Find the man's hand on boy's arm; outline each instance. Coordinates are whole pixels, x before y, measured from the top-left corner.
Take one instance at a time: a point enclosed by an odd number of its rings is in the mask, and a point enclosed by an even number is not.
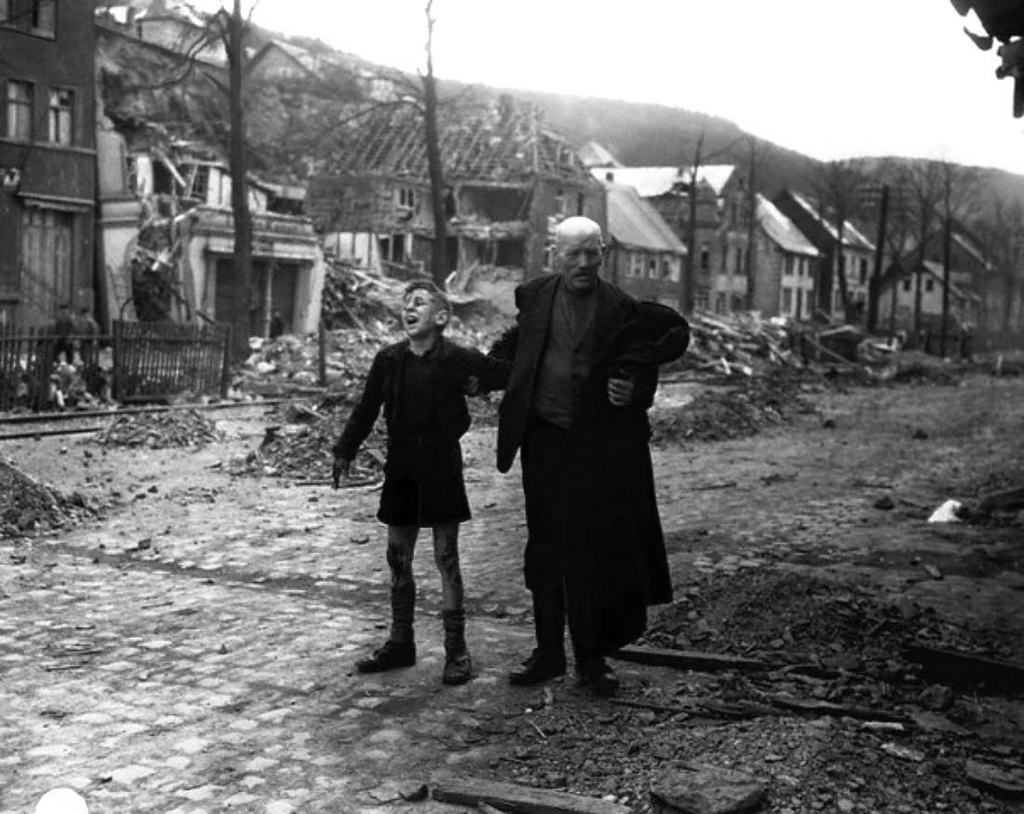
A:
[[[350,473],[351,461],[337,456],[333,458],[332,473],[333,489],[339,489],[341,477],[348,478]]]

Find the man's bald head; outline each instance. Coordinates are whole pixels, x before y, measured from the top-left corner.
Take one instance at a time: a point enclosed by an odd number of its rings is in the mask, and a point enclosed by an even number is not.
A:
[[[600,225],[591,219],[580,216],[568,218],[557,225],[555,233],[555,253],[557,266],[561,273],[568,289],[576,294],[586,294],[596,289],[604,254],[604,245],[602,231]]]
[[[560,251],[572,244],[579,244],[584,242],[589,238],[596,238],[598,242],[603,245],[603,235],[600,225],[591,219],[583,216],[574,216],[561,221],[557,226],[555,232],[555,250]]]

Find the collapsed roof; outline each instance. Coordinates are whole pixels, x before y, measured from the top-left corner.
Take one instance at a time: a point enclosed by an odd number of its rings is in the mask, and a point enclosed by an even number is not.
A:
[[[496,182],[525,182],[537,174],[591,184],[590,176],[568,142],[558,135],[541,127],[534,112],[519,109],[506,101],[493,108],[468,114],[450,111],[439,114],[439,138],[445,178],[448,183],[477,180]],[[390,176],[425,182],[429,179],[426,144],[422,116],[411,107],[383,110],[353,133],[354,138],[330,168],[333,173]]]

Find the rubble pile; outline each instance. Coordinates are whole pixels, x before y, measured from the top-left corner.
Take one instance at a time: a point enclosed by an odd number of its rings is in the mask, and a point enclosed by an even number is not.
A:
[[[328,266],[322,297],[322,317],[325,327],[331,330],[351,328],[383,334],[389,325],[397,319],[403,291],[407,281],[371,274],[358,266],[341,259],[333,259]]]
[[[118,416],[94,442],[103,445],[152,448],[191,447],[222,440],[223,435],[217,428],[215,422],[194,410],[151,413]]]
[[[685,597],[664,609],[645,634],[647,642],[656,646],[733,654],[792,664],[811,664],[825,669],[861,671],[879,678],[895,679],[909,669],[901,657],[904,647],[915,641],[972,652],[997,658],[1011,657],[1024,647],[1024,636],[993,636],[991,631],[973,631],[941,621],[934,612],[907,601],[880,605],[876,593],[795,573],[759,569],[704,577]]]
[[[803,394],[807,379],[801,372],[791,369],[779,368],[763,376],[744,378],[728,387],[702,392],[689,403],[673,409],[656,411],[651,414],[652,441],[657,444],[678,443],[684,441],[714,441],[746,437],[756,434],[765,427],[785,421],[795,412],[808,412],[814,408]]]
[[[63,527],[95,515],[95,511],[88,505],[84,497],[78,492],[65,495],[33,479],[16,468],[13,464],[0,461],[0,537],[10,537],[34,531]]]
[[[891,606],[873,601],[870,592],[804,575],[756,570],[708,576],[653,619],[641,647],[717,653],[765,663],[765,669],[749,670],[723,665],[704,669],[664,668],[646,671],[623,698],[601,703],[566,682],[567,704],[549,694],[522,713],[521,707],[497,709],[483,725],[496,751],[489,773],[494,779],[595,797],[608,796],[638,812],[670,810],[651,797],[667,766],[684,761],[700,764],[724,811],[753,810],[747,805],[726,806],[738,770],[749,784],[762,785],[772,811],[904,811],[916,814],[940,810],[977,813],[1017,810],[1019,801],[1000,796],[1019,786],[1021,768],[1006,701],[924,681],[917,666],[904,657],[903,645],[917,638],[996,654],[999,649],[978,644],[980,632],[956,627],[905,599]]]
[[[259,475],[285,477],[304,482],[330,483],[333,446],[339,437],[348,416],[348,401],[342,397],[328,400],[319,409],[330,408],[337,412],[324,413],[311,409],[301,410],[301,417],[292,413],[282,417],[290,423],[267,426],[261,446],[239,460],[233,461],[229,469],[234,475]],[[382,475],[386,440],[379,421],[361,447],[350,473],[350,482],[377,481]]]
[[[919,351],[905,351],[895,355],[890,365],[880,376],[883,381],[887,380],[899,384],[924,384],[957,385],[965,372],[962,366],[952,364],[938,357],[932,356]]]
[[[799,366],[801,362],[791,349],[791,338],[785,324],[778,320],[763,320],[755,314],[714,315],[698,312],[689,319],[691,340],[686,357],[687,366],[703,370],[711,370],[728,375],[738,373],[749,375],[780,365]]]

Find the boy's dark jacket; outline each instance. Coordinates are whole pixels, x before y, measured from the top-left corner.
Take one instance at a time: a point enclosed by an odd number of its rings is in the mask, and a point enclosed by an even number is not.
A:
[[[398,424],[397,405],[402,397],[402,362],[409,347],[409,340],[404,340],[379,350],[374,358],[362,393],[333,449],[334,457],[351,461],[370,432],[382,408],[389,442],[402,438],[407,431]],[[477,351],[459,346],[441,336],[437,345],[430,353],[434,363],[431,375],[430,398],[435,400],[439,425],[440,441],[457,442],[468,429],[471,421],[464,393],[465,377],[471,370],[479,369],[482,355]]]

